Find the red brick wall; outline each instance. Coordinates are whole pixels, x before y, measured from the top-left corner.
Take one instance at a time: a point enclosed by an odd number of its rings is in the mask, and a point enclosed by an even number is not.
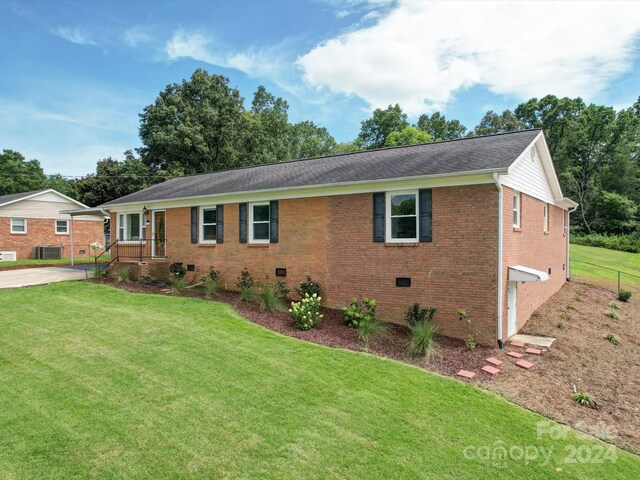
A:
[[[504,186],[504,206],[503,276],[503,337],[507,338],[508,298],[507,290],[508,282],[508,266],[519,265],[547,272],[551,269],[550,280],[543,282],[517,284],[517,328],[521,328],[533,312],[562,287],[566,280],[566,238],[563,226],[563,216],[566,211],[550,204],[549,229],[548,234],[544,233],[543,222],[544,202],[521,193],[521,225],[519,229],[513,229],[513,190]]]
[[[433,189],[433,242],[407,245],[376,243],[372,242],[372,194],[365,194],[285,200],[279,201],[279,243],[262,245],[242,244],[238,243],[238,204],[226,204],[224,211],[224,243],[215,245],[190,244],[190,208],[168,209],[166,215],[167,241],[167,261],[197,264],[202,275],[211,265],[221,272],[222,281],[232,290],[242,268],[247,267],[256,279],[276,281],[275,267],[287,268],[286,280],[292,290],[309,274],[323,286],[323,304],[333,308],[339,308],[348,304],[353,296],[377,299],[380,318],[404,324],[404,310],[414,302],[439,308],[436,317],[443,334],[459,337],[467,335],[466,326],[457,319],[456,308],[465,308],[473,320],[473,332],[482,342],[493,344],[496,338],[497,258],[497,191],[494,184],[477,186],[438,188]],[[413,285],[409,288],[395,287],[396,276],[411,277]],[[112,225],[116,225],[113,214]]]
[[[10,234],[10,218],[0,217],[0,250],[7,251],[16,251],[19,260],[23,259],[34,258],[34,247],[39,245],[64,246],[63,257],[71,257],[71,235],[55,235],[55,219],[49,219],[27,218],[27,234]],[[77,220],[73,221],[75,256],[85,256],[92,255],[88,245],[96,241],[104,244],[104,231],[103,222],[97,221]],[[86,254],[81,254],[79,250],[84,250]],[[71,220],[68,227],[71,228]]]

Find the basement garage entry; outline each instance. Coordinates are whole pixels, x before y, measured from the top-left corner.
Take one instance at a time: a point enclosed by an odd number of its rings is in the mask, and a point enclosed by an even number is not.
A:
[[[510,337],[517,333],[517,284],[520,282],[538,282],[545,281],[549,279],[548,273],[528,267],[517,265],[515,266],[510,266],[508,270],[508,319],[507,336]]]

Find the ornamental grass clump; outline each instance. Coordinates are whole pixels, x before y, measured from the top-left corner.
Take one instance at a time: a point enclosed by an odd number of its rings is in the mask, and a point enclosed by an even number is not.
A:
[[[305,295],[300,302],[292,302],[289,311],[294,321],[294,326],[301,330],[308,330],[322,321],[323,316],[320,312],[320,305],[321,297],[316,294],[310,295],[306,292]]]

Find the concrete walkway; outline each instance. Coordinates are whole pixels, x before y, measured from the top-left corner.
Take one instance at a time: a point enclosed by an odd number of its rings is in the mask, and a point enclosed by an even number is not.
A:
[[[60,267],[45,267],[43,268],[32,268],[4,271],[0,271],[0,289],[15,288],[30,286],[47,284],[55,282],[70,280],[79,280],[87,278],[84,270],[78,270]]]

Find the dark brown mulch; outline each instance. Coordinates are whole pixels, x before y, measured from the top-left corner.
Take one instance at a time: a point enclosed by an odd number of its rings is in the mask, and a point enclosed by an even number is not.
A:
[[[256,302],[241,301],[237,293],[229,291],[222,291],[213,296],[211,300],[224,302],[232,305],[239,315],[255,323],[288,336],[331,347],[348,349],[355,351],[364,351],[384,357],[412,364],[448,376],[456,376],[456,372],[462,369],[475,371],[486,364],[484,359],[495,354],[496,349],[482,346],[469,350],[463,341],[441,336],[437,338],[438,347],[436,353],[428,360],[407,357],[406,352],[409,342],[409,332],[406,327],[398,325],[390,325],[389,335],[372,342],[367,351],[358,341],[356,329],[346,326],[342,312],[332,309],[322,308],[324,317],[322,323],[306,331],[299,330],[292,325],[291,317],[285,312],[264,313]],[[114,283],[109,280],[92,280],[93,282],[107,284],[135,293],[146,293],[167,295],[167,288],[141,284],[136,282],[122,283]],[[181,291],[179,296],[205,298],[201,288],[196,287]],[[486,383],[494,381],[495,377],[480,372],[473,383]]]

